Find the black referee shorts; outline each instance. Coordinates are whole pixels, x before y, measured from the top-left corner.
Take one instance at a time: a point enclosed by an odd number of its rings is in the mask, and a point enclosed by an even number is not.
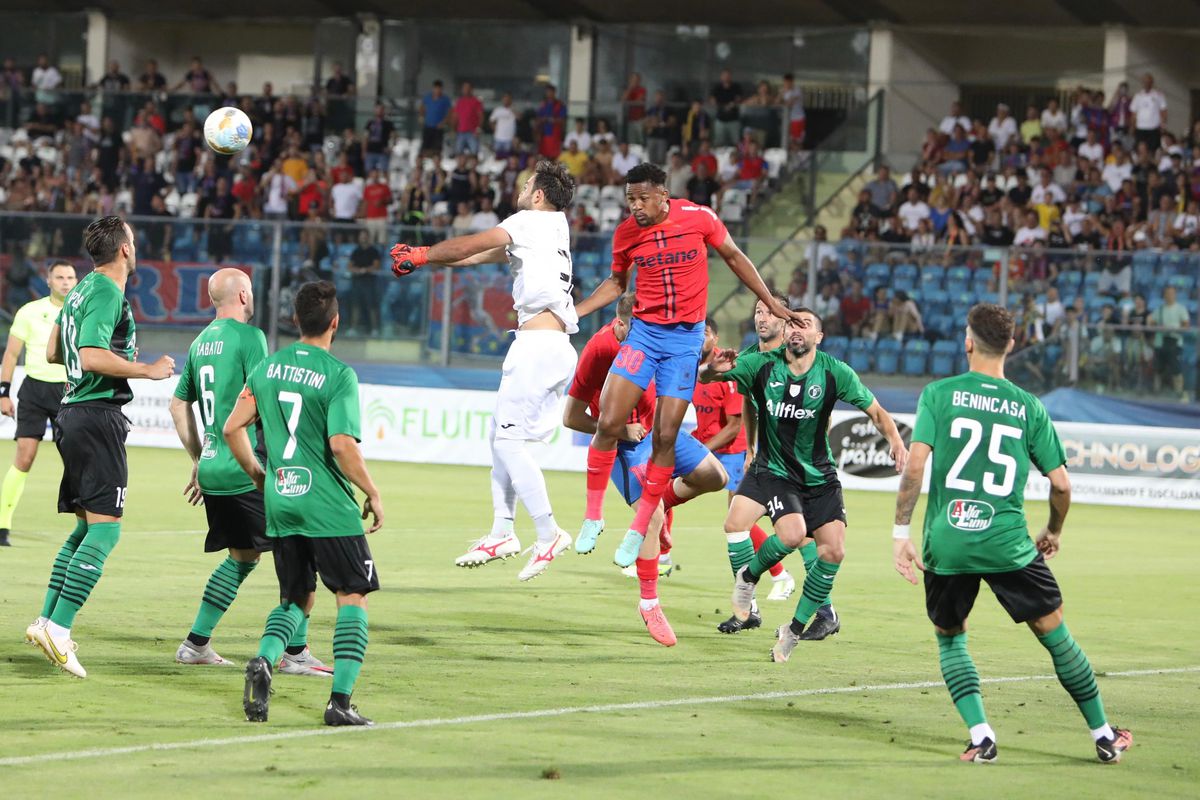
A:
[[[64,404],[58,414],[61,437],[57,444],[64,466],[64,472],[60,487],[58,509],[60,513],[74,513],[79,509],[107,516],[122,517],[128,481],[128,471],[125,446],[130,424],[118,406],[102,403],[89,404]]]
[[[17,402],[16,415],[17,419],[15,439],[28,438],[40,440],[44,439],[48,421],[51,427],[53,441],[58,442],[61,433],[57,419],[66,384],[47,382],[27,377],[22,382],[17,394]]]
[[[996,598],[1015,623],[1031,622],[1052,613],[1062,605],[1061,591],[1043,556],[1040,552],[1035,559],[1022,569],[1000,573],[940,575],[928,571],[924,573],[927,613],[934,625],[943,629],[956,629],[967,619],[977,596],[981,579],[987,582]]]
[[[316,587],[316,575],[319,574],[322,582],[332,593],[367,594],[380,588],[377,571],[364,534],[332,537],[310,537],[299,535],[276,537],[273,542],[274,561],[282,599],[295,603],[303,603]]]
[[[274,542],[266,536],[264,495],[256,490],[233,495],[222,495],[204,494],[204,503],[209,529],[205,542],[204,552],[208,553],[231,549],[254,550],[261,553],[272,551]]]

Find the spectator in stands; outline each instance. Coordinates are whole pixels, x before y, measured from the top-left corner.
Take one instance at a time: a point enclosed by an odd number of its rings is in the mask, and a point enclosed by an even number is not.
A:
[[[1123,324],[1139,328],[1126,334],[1124,349],[1126,373],[1136,377],[1138,390],[1143,389],[1152,372],[1155,353],[1145,329],[1152,323],[1151,314],[1144,295],[1140,293],[1133,296],[1133,305],[1124,313]]]
[[[588,154],[580,149],[577,140],[570,140],[567,146],[567,149],[560,153],[557,160],[565,165],[570,173],[577,181],[583,174],[589,159]]]
[[[1178,332],[1189,328],[1189,315],[1185,306],[1177,302],[1177,288],[1169,284],[1163,289],[1161,305],[1151,313],[1149,321],[1157,330],[1154,340],[1155,363],[1156,367],[1155,382],[1156,391],[1168,383],[1185,403],[1188,399],[1183,390],[1183,376],[1181,360],[1183,338]]]
[[[1031,192],[1030,202],[1035,206],[1063,204],[1066,200],[1066,195],[1061,186],[1053,181],[1053,175],[1050,169],[1044,167],[1040,172],[1038,185],[1033,188]]]
[[[420,225],[424,224],[429,206],[429,193],[426,187],[426,181],[423,171],[418,166],[410,176],[408,182],[402,191],[401,196],[399,213],[401,223],[405,225]],[[376,243],[385,243],[377,235]]]
[[[783,74],[782,85],[779,100],[786,116],[788,135],[788,149],[790,153],[803,149],[804,140],[806,132],[806,113],[804,105],[804,94],[802,88],[795,83],[795,78],[791,73]]]
[[[389,168],[391,140],[394,130],[394,124],[386,119],[384,104],[376,104],[374,114],[366,126],[362,147],[364,168],[368,172],[376,170],[386,173]],[[480,117],[482,112],[480,105]]]
[[[749,203],[751,208],[756,207],[759,194],[768,176],[768,166],[766,160],[759,155],[757,144],[751,142],[745,154],[738,160],[736,178],[733,185],[739,190],[749,192]]]
[[[731,70],[723,69],[720,74],[719,80],[710,93],[710,103],[715,109],[713,144],[718,147],[736,145],[740,133],[741,124],[740,115],[740,105],[743,98],[741,87],[733,81]]]
[[[358,219],[363,195],[362,187],[355,183],[351,174],[343,172],[339,181],[334,184],[330,190],[330,198],[333,222],[350,223]],[[378,169],[371,172],[378,173]]]
[[[189,69],[178,83],[170,91],[177,92],[183,90],[200,95],[217,93],[217,84],[212,75],[204,66],[201,57],[193,56],[191,60]]]
[[[372,242],[369,231],[359,231],[356,248],[351,252],[348,267],[351,283],[347,327],[351,336],[373,336],[378,326],[379,304],[379,290],[378,281],[381,265],[381,257],[377,245]]]
[[[478,232],[492,229],[500,224],[500,220],[493,208],[493,202],[491,196],[485,196],[480,198],[478,210],[472,216],[470,228],[471,232]]]
[[[910,236],[918,230],[921,220],[928,220],[931,215],[930,207],[920,198],[919,190],[914,186],[910,186],[907,193],[907,201],[900,205],[897,211],[906,231]],[[867,189],[870,190],[870,184]]]
[[[60,124],[56,113],[45,103],[38,101],[24,127],[31,141],[44,137],[54,137],[60,128]]]
[[[720,189],[720,183],[709,173],[708,164],[704,161],[697,161],[693,176],[688,180],[686,195],[687,199],[691,202],[715,208],[715,199]]]
[[[813,309],[822,323],[822,328],[827,336],[833,336],[842,335],[841,312],[841,302],[838,296],[839,285],[835,282],[825,284],[817,295],[813,302]]]
[[[371,241],[377,244],[385,243],[387,234],[388,208],[393,198],[392,192],[383,174],[379,170],[370,172],[362,191],[362,202],[360,218]]]
[[[699,151],[701,143],[706,143],[710,137],[712,119],[700,100],[693,100],[688,111],[681,129],[681,143],[687,158],[694,159]],[[710,169],[710,174],[716,171]]]
[[[1085,142],[1079,145],[1077,152],[1080,157],[1088,159],[1089,162],[1096,163],[1102,163],[1105,155],[1105,147],[1098,141],[1097,131],[1089,129],[1087,138]]]
[[[1113,148],[1112,160],[1103,167],[1102,176],[1105,182],[1114,194],[1119,191],[1124,181],[1132,179],[1132,166],[1129,161],[1125,150],[1118,145]]]
[[[1101,310],[1101,316],[1089,343],[1085,363],[1086,370],[1094,384],[1097,391],[1102,392],[1106,389],[1110,391],[1117,389],[1121,385],[1122,349],[1122,340],[1117,337],[1113,326],[1116,324],[1113,305],[1104,305]]]
[[[1013,245],[1020,247],[1028,247],[1040,242],[1044,244],[1047,238],[1047,230],[1041,226],[1037,212],[1029,211],[1024,216],[1024,224],[1015,231]]]
[[[1018,129],[1015,121],[1010,115],[1009,107],[1004,102],[997,105],[996,114],[988,124],[988,133],[996,147],[997,151],[1004,151],[1010,141],[1018,138]]]
[[[564,145],[568,147],[573,142],[577,145],[579,150],[586,154],[592,149],[592,135],[588,132],[586,119],[581,117],[574,120],[574,129],[565,136]]]
[[[1050,333],[1057,331],[1065,316],[1065,308],[1060,299],[1058,289],[1052,285],[1046,288],[1045,300],[1039,309],[1041,322]]]
[[[451,225],[454,235],[464,235],[472,232],[473,212],[470,203],[464,201],[457,203],[456,208],[457,212],[453,219]]]
[[[156,171],[154,159],[150,156],[138,161],[131,177],[131,187],[133,194],[132,211],[134,215],[143,216],[151,215],[152,207],[152,199],[165,187],[165,183],[161,175]]]
[[[613,182],[618,184],[623,182],[627,172],[642,161],[636,154],[631,152],[629,143],[625,142],[620,142],[617,153],[613,155],[612,160]]]
[[[472,84],[468,81],[464,81],[461,87],[460,95],[455,102],[453,112],[456,134],[455,153],[467,152],[477,156],[479,150],[479,137],[482,127],[484,112],[482,102],[474,95]]]
[[[118,61],[112,60],[108,65],[106,72],[93,87],[103,92],[112,93],[129,92],[131,84],[129,77],[122,72]]]
[[[1039,112],[1036,105],[1031,104],[1027,107],[1026,118],[1020,125],[1019,132],[1021,141],[1027,145],[1031,145],[1037,140],[1043,138],[1044,134],[1042,126]]]
[[[355,87],[354,83],[348,76],[344,74],[343,65],[339,62],[335,62],[332,66],[332,76],[326,81],[325,88],[327,95],[334,97],[340,97],[355,95]]]
[[[512,108],[512,95],[506,91],[501,98],[501,104],[492,110],[489,120],[493,136],[492,147],[497,157],[505,158],[512,152],[513,144],[516,134],[517,117]]]
[[[116,186],[117,170],[123,145],[121,138],[111,117],[106,116],[101,123],[100,137],[97,142],[96,151],[96,163],[102,173],[104,183],[110,190]]]
[[[916,338],[924,335],[925,331],[922,317],[915,301],[904,290],[897,290],[891,302],[889,311],[892,318],[892,336],[898,341],[902,342],[909,338]]]
[[[867,323],[863,329],[863,335],[873,342],[892,333],[893,316],[892,311],[892,302],[888,295],[887,286],[876,286],[873,294],[871,311]]]
[[[865,189],[869,194],[872,205],[880,216],[890,215],[899,195],[899,189],[890,175],[890,168],[886,165],[880,165],[875,179],[866,184]]]
[[[1133,132],[1136,142],[1145,143],[1150,151],[1156,151],[1160,145],[1162,130],[1167,123],[1167,101],[1162,92],[1154,88],[1153,74],[1147,73],[1142,77],[1142,89],[1131,98],[1129,109],[1133,116]]]
[[[688,185],[693,176],[692,170],[680,151],[676,150],[671,155],[667,171],[668,183],[667,187],[671,197],[676,198],[686,197],[688,192]]]
[[[950,105],[949,114],[941,119],[938,128],[939,132],[948,136],[952,135],[956,126],[960,126],[965,130],[972,130],[971,121],[962,112],[961,102],[958,100],[953,100]]]
[[[621,97],[623,116],[625,123],[625,138],[641,145],[643,130],[641,122],[645,118],[647,92],[641,81],[641,74],[634,72],[629,75],[627,86]]]
[[[162,140],[159,134],[149,123],[143,113],[139,112],[135,117],[133,125],[129,133],[129,148],[133,159],[146,158],[154,158],[162,149]]]
[[[561,153],[566,116],[566,106],[557,98],[556,89],[553,85],[547,84],[545,88],[543,101],[537,111],[537,128],[539,137],[537,151],[541,155],[550,159],[555,159]]]
[[[1066,115],[1061,109],[1057,97],[1051,97],[1047,103],[1047,107],[1042,111],[1040,119],[1041,127],[1043,131],[1051,129],[1055,129],[1062,133],[1067,130],[1068,124]]]
[[[429,91],[422,98],[419,108],[419,112],[422,122],[422,134],[421,153],[422,157],[440,158],[442,153],[444,133],[452,105],[449,97],[444,94],[442,80],[434,80]]]
[[[598,147],[601,142],[607,142],[611,150],[616,145],[616,136],[609,128],[608,121],[602,117],[596,120],[596,130],[592,137],[592,143],[593,147]]]
[[[665,163],[670,135],[669,126],[670,112],[667,105],[665,93],[660,90],[655,92],[653,104],[647,108],[645,117],[642,122],[643,134],[643,140],[646,144],[647,160],[655,164]]]
[[[840,310],[842,329],[847,336],[856,337],[862,335],[863,326],[867,323],[871,308],[871,301],[863,294],[863,283],[856,279],[851,282],[850,292],[840,300]]]
[[[16,66],[15,59],[6,56],[3,60],[3,65],[0,69],[0,99],[8,99],[18,93],[25,84],[25,78],[23,72]]]
[[[1190,249],[1197,241],[1197,237],[1200,232],[1200,204],[1194,199],[1188,199],[1185,210],[1176,215],[1173,224],[1173,243],[1181,249]]]
[[[297,195],[297,211],[300,217],[307,221],[313,219],[310,211],[315,212],[318,218],[322,219],[327,215],[328,207],[328,185],[325,175],[319,171],[314,169],[308,171]]]
[[[51,64],[47,55],[43,53],[37,56],[36,65],[31,73],[30,86],[37,91],[36,98],[38,102],[53,102],[53,92],[62,84],[63,80],[61,75],[55,66]]]
[[[748,134],[760,148],[765,144],[768,133],[779,128],[777,110],[779,103],[769,81],[762,80],[758,82],[755,93],[742,102],[740,116],[743,127],[743,138]]]
[[[1035,296],[1031,293],[1027,293],[1022,296],[1021,309],[1017,319],[1015,335],[1016,341],[1014,350],[1018,350],[1033,344],[1043,341],[1044,337],[1042,312],[1037,305]]]
[[[961,126],[955,126],[949,141],[945,144],[940,155],[940,162],[937,168],[944,174],[951,175],[966,171],[968,164],[968,160],[971,156],[971,142],[967,139],[966,130]]]
[[[696,154],[693,156],[691,164],[694,173],[699,173],[699,169],[702,163],[706,168],[707,175],[716,176],[719,171],[719,167],[716,157],[712,152],[709,142],[703,139],[699,144]]]

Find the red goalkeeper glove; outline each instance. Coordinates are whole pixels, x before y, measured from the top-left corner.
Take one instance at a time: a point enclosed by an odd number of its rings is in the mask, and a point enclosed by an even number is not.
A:
[[[429,247],[422,246],[416,247],[401,243],[394,246],[390,252],[392,259],[392,271],[395,276],[402,277],[410,274],[420,267],[428,263],[428,255]]]

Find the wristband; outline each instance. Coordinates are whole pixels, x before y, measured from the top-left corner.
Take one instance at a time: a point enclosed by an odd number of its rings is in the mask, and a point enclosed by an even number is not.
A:
[[[910,539],[910,531],[911,525],[907,524],[903,525],[893,525],[893,539],[900,540],[906,540]]]
[[[11,382],[7,381],[2,381],[4,382],[0,382],[0,398],[5,398],[10,397],[11,386]]]

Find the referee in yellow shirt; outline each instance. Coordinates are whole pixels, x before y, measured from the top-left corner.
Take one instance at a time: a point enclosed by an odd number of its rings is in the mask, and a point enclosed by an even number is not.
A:
[[[0,368],[0,414],[17,419],[16,434],[17,449],[13,465],[6,474],[0,487],[0,546],[9,546],[9,532],[13,516],[49,421],[56,442],[59,436],[57,417],[66,382],[65,367],[49,363],[46,358],[48,341],[66,296],[77,283],[76,268],[66,261],[55,261],[48,268],[47,280],[51,295],[23,305],[14,317]],[[22,348],[26,349],[25,376],[19,390],[16,410],[10,395],[12,379]]]

